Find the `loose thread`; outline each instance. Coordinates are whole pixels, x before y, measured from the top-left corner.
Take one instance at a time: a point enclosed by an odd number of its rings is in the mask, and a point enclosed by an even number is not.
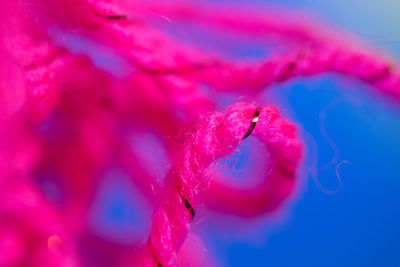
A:
[[[191,204],[190,203],[183,195],[179,188],[180,187],[177,187],[177,191],[182,201],[182,202],[187,210],[188,210],[191,215],[193,221],[195,215],[195,211]]]
[[[112,20],[127,20],[127,16],[122,14],[120,15],[112,15],[106,16],[107,19]]]
[[[277,78],[277,82],[282,82],[289,78],[291,74],[296,68],[303,56],[303,54],[301,53],[295,56],[295,57],[292,61],[291,60],[287,66]]]
[[[255,112],[250,127],[246,133],[243,138],[243,140],[247,138],[249,136],[250,136],[254,129],[259,119],[260,111],[261,113],[261,109],[262,108],[258,107]]]

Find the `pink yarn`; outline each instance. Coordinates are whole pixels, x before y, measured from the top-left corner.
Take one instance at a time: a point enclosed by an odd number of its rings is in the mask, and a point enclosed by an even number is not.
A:
[[[84,266],[76,250],[83,236],[89,236],[85,241],[99,246],[99,250],[118,259],[112,266],[128,266],[134,264],[142,266],[172,266],[181,256],[180,248],[187,238],[194,215],[204,200],[210,208],[248,217],[275,211],[291,196],[296,184],[296,175],[302,156],[302,145],[292,124],[281,117],[275,108],[264,105],[252,134],[268,149],[270,170],[259,187],[243,190],[228,188],[215,180],[214,162],[234,153],[251,125],[257,107],[253,104],[243,103],[231,105],[225,113],[216,112],[218,105],[213,97],[200,89],[205,85],[217,92],[239,91],[250,97],[269,86],[298,77],[334,72],[356,78],[395,98],[400,98],[400,72],[385,58],[366,46],[329,27],[317,26],[312,19],[298,21],[290,13],[233,9],[222,6],[214,8],[192,4],[188,1],[139,3],[135,1],[63,0],[32,0],[28,2],[4,1],[8,11],[1,10],[0,52],[4,55],[0,61],[0,266]],[[111,246],[91,236],[87,220],[101,175],[106,167],[117,161],[152,204],[158,205],[153,215],[151,235],[147,243],[137,241],[136,249]],[[249,36],[255,40],[278,43],[284,50],[258,62],[236,61],[203,50],[196,45],[183,44],[149,22],[154,14],[199,24],[216,32],[229,29],[232,35]],[[129,138],[142,129],[150,129],[161,137],[168,159],[173,166],[162,184],[152,172],[151,168],[140,161],[143,152],[136,144],[129,148]],[[61,185],[64,191],[59,204],[48,200],[37,187],[47,172],[51,173],[51,181]],[[100,66],[92,51],[70,44],[77,40],[95,45],[102,56],[109,56],[118,67]]]
[[[264,62],[247,64],[223,61],[217,57],[198,52],[198,50],[187,46],[177,45],[174,41],[154,29],[142,24],[136,25],[129,23],[125,20],[105,20],[107,16],[120,15],[121,11],[111,3],[103,1],[92,1],[94,9],[98,17],[89,16],[80,24],[76,25],[80,32],[85,33],[99,41],[107,43],[133,62],[138,69],[147,74],[171,75],[175,80],[181,80],[185,77],[193,78],[193,73],[202,82],[206,82],[217,90],[236,90],[240,88],[244,90],[262,90],[268,85],[301,75],[308,75],[326,72],[336,72],[358,78],[371,84],[391,95],[398,97],[399,71],[393,68],[391,63],[374,52],[343,34],[335,33],[326,37],[326,33],[332,30],[321,27],[317,29],[313,24],[301,23],[291,21],[290,16],[282,14],[275,15],[267,13],[254,26],[254,14],[244,14],[240,16],[230,9],[221,9],[214,11],[200,6],[170,5],[162,5],[158,4],[143,9],[139,3],[121,1],[123,5],[127,5],[134,18],[149,10],[181,18],[216,24],[221,24],[231,27],[241,25],[246,34],[251,34],[251,29],[265,32],[287,38],[291,36],[302,43],[295,46],[295,52],[269,59]],[[186,90],[182,91],[182,86],[172,86],[167,88],[174,91],[167,92],[169,97],[173,100],[186,96],[185,99],[204,99],[194,82],[186,80]],[[69,16],[76,17],[76,12],[82,5],[70,4],[71,10],[64,8],[63,17]],[[185,108],[199,107],[199,103],[188,102]],[[289,22],[285,23],[285,17]]]
[[[183,145],[181,154],[177,157],[175,167],[170,171],[162,202],[153,215],[153,223],[151,236],[147,245],[147,252],[144,256],[143,263],[150,266],[152,262],[159,263],[165,266],[170,266],[174,259],[190,228],[190,223],[199,204],[198,195],[207,189],[214,173],[210,165],[214,160],[231,155],[242,140],[250,125],[256,108],[253,104],[239,103],[229,107],[225,113],[215,112],[202,119],[191,132]],[[262,196],[254,196],[254,198],[235,199],[233,205],[237,204],[242,200],[246,201],[239,206],[245,206],[249,212],[260,209],[270,210],[275,208],[292,192],[295,182],[296,171],[302,154],[302,146],[296,134],[295,127],[286,120],[281,118],[276,108],[266,106],[262,109],[256,126],[252,134],[259,139],[261,143],[265,144],[270,154],[269,160],[272,170],[267,176],[264,185],[254,193]]]
[[[264,38],[270,34],[296,42],[295,51],[283,56],[277,56],[264,62],[248,64],[237,64],[233,62],[226,62],[214,57],[203,58],[195,56],[195,52],[185,50],[177,52],[173,46],[167,48],[175,52],[167,56],[160,57],[152,53],[150,61],[142,61],[148,57],[141,53],[134,59],[143,71],[162,74],[172,73],[181,76],[191,75],[194,71],[199,77],[200,81],[208,83],[217,90],[262,90],[267,86],[277,82],[281,82],[293,77],[330,72],[335,72],[354,77],[371,84],[384,92],[397,98],[399,97],[400,74],[398,69],[393,68],[392,63],[375,52],[346,35],[338,33],[326,28],[314,26],[321,24],[311,20],[299,21],[289,14],[266,11],[262,13],[253,11],[243,11],[239,12],[229,7],[209,9],[205,7],[180,2],[176,4],[162,4],[144,5],[144,12],[150,11],[186,20],[232,29],[239,30],[240,34]],[[160,43],[169,44],[168,40],[155,34],[150,42],[138,42],[147,51],[159,50],[151,45]],[[134,11],[133,15],[140,11],[143,6],[129,1],[118,1]],[[129,34],[130,29],[118,24],[112,26],[116,34],[124,30],[125,35]],[[110,4],[105,4],[101,1],[94,1],[98,9],[110,11]],[[326,32],[332,33],[328,36]]]

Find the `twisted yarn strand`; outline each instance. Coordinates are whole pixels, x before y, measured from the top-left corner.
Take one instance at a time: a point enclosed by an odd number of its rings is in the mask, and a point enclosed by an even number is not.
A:
[[[153,216],[153,222],[151,235],[147,246],[148,252],[142,261],[148,264],[152,262],[159,263],[163,266],[171,266],[174,259],[190,228],[194,213],[191,209],[196,210],[199,205],[198,195],[208,187],[213,173],[210,164],[220,158],[232,154],[242,140],[251,123],[256,106],[248,103],[239,103],[229,107],[225,113],[215,112],[201,119],[184,143],[182,151],[168,177],[163,199]],[[270,162],[272,170],[265,178],[266,182],[262,190],[264,194],[271,194],[268,198],[267,202],[274,198],[279,199],[285,198],[293,190],[295,183],[295,176],[302,154],[302,145],[297,136],[295,127],[288,121],[281,117],[275,107],[265,106],[261,110],[257,124],[252,134],[264,144],[270,153]],[[149,255],[154,256],[149,260]]]

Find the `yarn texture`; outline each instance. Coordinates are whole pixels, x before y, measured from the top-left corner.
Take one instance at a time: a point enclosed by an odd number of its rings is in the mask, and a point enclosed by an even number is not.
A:
[[[0,266],[116,266],[181,266],[188,257],[193,263],[202,256],[200,246],[184,250],[187,240],[197,238],[190,230],[204,204],[211,210],[248,218],[275,212],[283,208],[295,193],[305,148],[294,123],[282,117],[276,107],[257,102],[257,95],[272,87],[295,79],[333,73],[368,84],[370,88],[398,101],[400,97],[400,73],[396,64],[387,56],[359,40],[309,17],[298,18],[285,10],[258,10],[220,5],[216,7],[186,1],[74,0],[41,0],[19,1],[6,0],[0,14],[0,51],[3,56],[0,60]],[[115,244],[98,236],[90,222],[99,186],[111,168],[117,169],[127,176],[145,200],[137,204],[152,210],[148,232],[124,244]],[[275,49],[269,55],[257,60],[235,59],[206,49],[199,44],[182,41],[163,26],[175,23],[195,23],[206,32],[227,33],[233,38],[247,38],[252,41],[271,44]],[[255,188],[234,188],[220,182],[218,163],[238,152],[247,138],[255,138],[267,152],[264,159],[269,164],[261,183]],[[224,109],[217,94],[234,93],[244,96],[247,102],[231,103]],[[151,133],[158,144],[141,138],[142,133]],[[162,155],[147,153],[152,143]],[[207,261],[203,265],[211,266],[212,260]]]

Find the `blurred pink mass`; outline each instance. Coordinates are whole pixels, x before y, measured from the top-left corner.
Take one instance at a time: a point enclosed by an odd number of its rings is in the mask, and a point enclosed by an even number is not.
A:
[[[275,107],[254,104],[258,94],[271,85],[299,77],[335,72],[356,78],[394,99],[400,99],[400,74],[392,63],[373,49],[339,31],[322,26],[303,14],[299,17],[285,11],[198,5],[191,2],[151,1],[45,0],[4,1],[1,14],[0,115],[0,266],[214,266],[199,237],[189,232],[197,211],[204,202],[209,208],[243,217],[251,217],[275,211],[295,193],[299,165],[303,156],[302,143],[293,124],[281,117]],[[139,191],[133,200],[148,213],[154,213],[150,221],[125,244],[99,236],[90,222],[105,174],[114,168],[126,175]],[[183,42],[155,23],[154,19],[162,17],[165,23],[193,23],[208,31],[275,45],[276,52],[266,58],[258,60],[236,60],[205,49],[199,45]],[[214,163],[235,153],[252,123],[258,105],[262,108],[252,133],[266,149],[267,174],[258,186],[239,189],[224,182]],[[238,92],[251,102],[230,105],[223,113],[216,96],[219,92]],[[146,139],[142,133],[150,133],[153,139]],[[153,150],[148,150],[154,138]]]

